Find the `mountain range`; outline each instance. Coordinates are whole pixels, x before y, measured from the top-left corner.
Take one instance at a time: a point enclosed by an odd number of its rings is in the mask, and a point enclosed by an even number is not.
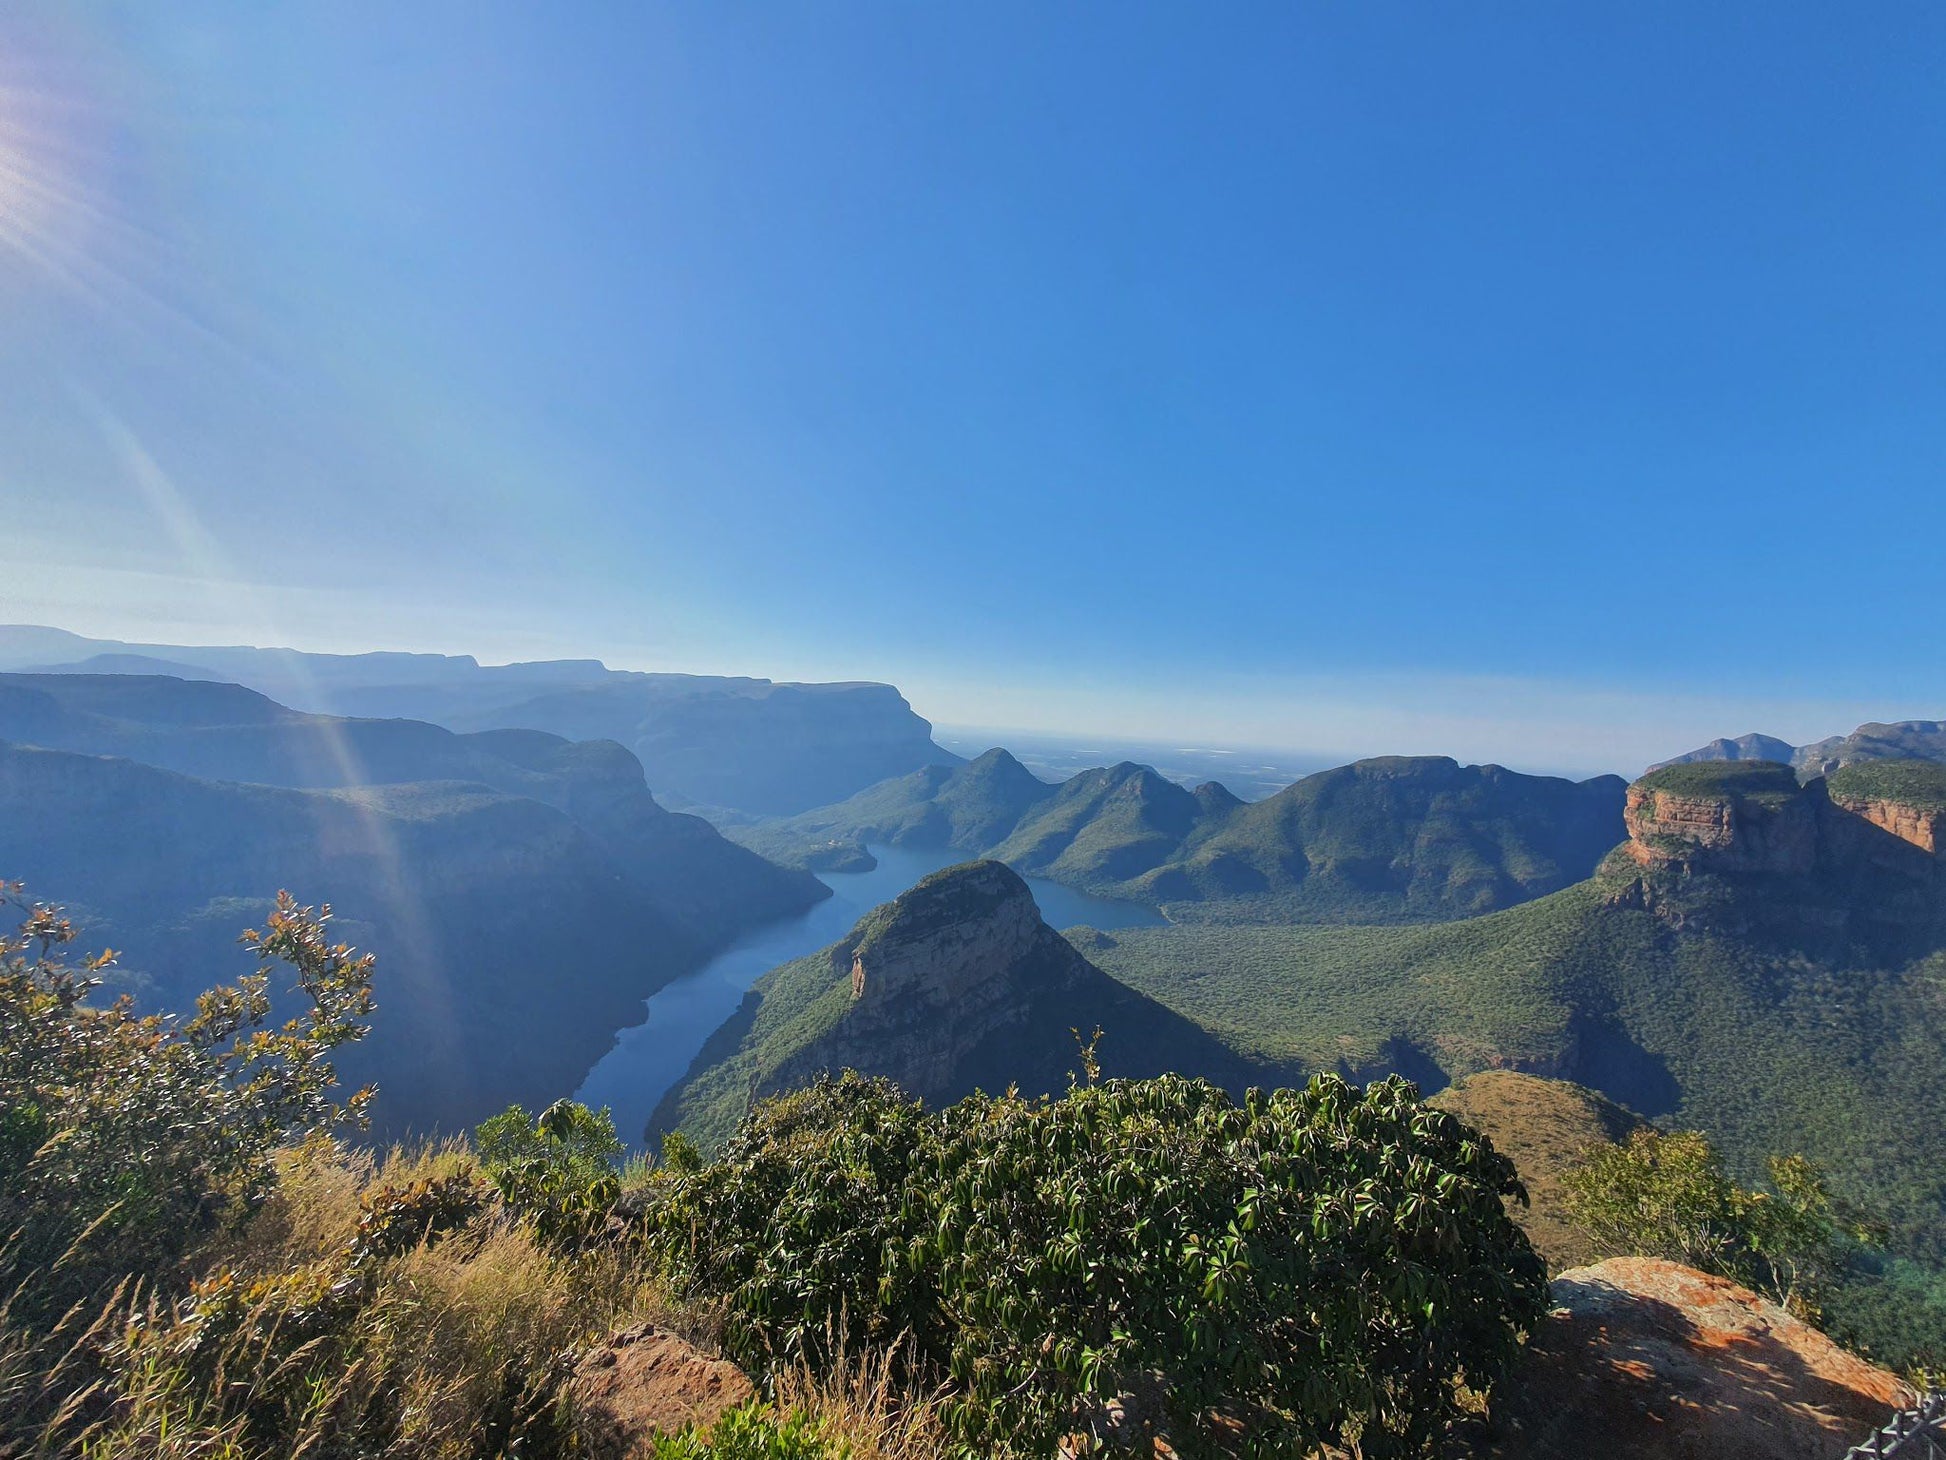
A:
[[[1623,837],[1624,780],[1611,776],[1577,782],[1430,757],[1379,757],[1308,776],[1265,800],[1245,803],[1214,781],[1191,790],[1131,762],[1082,772],[1055,786],[1039,780],[1004,749],[993,749],[961,767],[927,766],[831,806],[729,833],[778,861],[824,869],[856,865],[870,843],[954,849],[1102,895],[1162,905],[1172,918],[1389,922],[1463,917],[1512,905],[1581,881]]]
[[[1717,740],[1661,764],[1670,765],[1705,761],[1767,761],[1789,765],[1805,776],[1823,775],[1859,761],[1887,759],[1910,759],[1946,762],[1946,720],[1915,720],[1891,723],[1866,723],[1845,736],[1833,736],[1798,747],[1769,735],[1755,734]]]
[[[282,888],[343,908],[342,928],[382,955],[376,1030],[346,1061],[348,1074],[380,1080],[380,1128],[391,1133],[468,1125],[515,1099],[544,1104],[575,1085],[621,1027],[640,1021],[641,999],[753,925],[807,908],[829,891],[809,874],[776,866],[722,838],[707,822],[659,806],[631,752],[611,742],[573,742],[531,729],[461,735],[417,721],[348,719],[299,713],[239,686],[153,676],[0,675],[0,868],[40,896],[67,903],[96,943],[140,949],[144,962],[119,971],[120,983],[151,1007],[181,1008],[196,991],[243,968],[233,941]]]
[[[205,647],[98,640],[38,626],[0,626],[0,669],[211,679],[247,686],[298,710],[349,717],[418,719],[459,731],[535,728],[578,740],[607,739],[626,745],[640,760],[652,785],[676,804],[718,807],[747,815],[783,815],[842,798],[872,784],[927,764],[955,764],[960,759],[931,742],[931,728],[892,686],[865,682],[793,684],[753,678],[640,673],[607,669],[599,660],[565,660],[483,666],[470,656],[393,653],[338,655],[239,646]]]
[[[1583,881],[1486,916],[1413,926],[1191,922],[1065,935],[1081,961],[1060,960],[1026,932],[993,863],[952,869],[863,921],[843,943],[767,974],[665,1100],[654,1126],[720,1140],[753,1098],[846,1066],[888,1075],[936,1098],[1013,1079],[1038,1091],[1078,1067],[1068,1028],[1100,1028],[1103,1066],[1138,1071],[1159,1055],[1169,1068],[1226,1082],[1287,1083],[1324,1070],[1363,1080],[1403,1072],[1431,1093],[1457,1081],[1456,1109],[1489,1103],[1509,1143],[1542,1152],[1552,1181],[1578,1142],[1624,1131],[1641,1116],[1710,1133],[1741,1180],[1760,1179],[1767,1156],[1801,1152],[1829,1171],[1836,1195],[1885,1221],[1886,1260],[1843,1320],[1871,1328],[1892,1353],[1915,1322],[1946,1330],[1946,1106],[1937,1097],[1946,1059],[1946,765],[1877,759],[1802,782],[1789,766],[1765,762],[1687,762],[1654,772],[1625,789],[1625,837]],[[908,827],[976,826],[992,837],[991,802],[943,791]],[[1585,1086],[1574,1098],[1468,1079],[1495,1070]],[[1561,1245],[1570,1235],[1551,1218],[1534,1229]]]

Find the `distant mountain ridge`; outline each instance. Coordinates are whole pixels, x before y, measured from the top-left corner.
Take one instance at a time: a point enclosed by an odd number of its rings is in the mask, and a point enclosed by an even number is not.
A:
[[[764,679],[616,671],[591,658],[482,666],[471,656],[405,653],[340,655],[242,646],[201,647],[98,640],[38,626],[0,626],[0,670],[200,677],[242,684],[300,711],[368,718],[410,717],[460,731],[539,728],[576,740],[613,739],[640,758],[652,786],[677,801],[758,815],[789,814],[845,797],[878,781],[927,764],[956,764],[960,759],[931,742],[931,728],[892,686],[865,682],[789,684]]]
[[[1753,734],[1730,739],[1719,739],[1651,768],[1707,761],[1770,761],[1789,765],[1806,777],[1823,775],[1861,761],[1888,759],[1913,759],[1946,762],[1946,720],[1913,720],[1893,723],[1866,723],[1845,736],[1833,736],[1798,747],[1769,735]]]
[[[533,729],[458,735],[422,722],[303,715],[238,685],[141,676],[0,675],[0,875],[26,881],[34,895],[70,904],[94,944],[139,949],[145,961],[122,976],[148,1007],[181,1008],[196,991],[243,968],[233,941],[281,889],[337,906],[356,941],[381,954],[380,1020],[347,1067],[382,1084],[378,1118],[387,1133],[471,1124],[513,1099],[544,1104],[576,1086],[620,1028],[639,1021],[642,999],[754,925],[800,911],[830,894],[823,884],[727,841],[706,822],[657,805],[631,752],[611,742],[573,742]]]
[[[465,783],[540,802],[566,813],[605,844],[621,866],[656,883],[667,913],[702,945],[725,941],[760,921],[798,910],[826,896],[826,888],[801,871],[781,868],[726,840],[700,818],[669,812],[653,799],[635,756],[613,741],[572,742],[540,730],[494,731],[460,735],[424,722],[341,718],[301,713],[235,684],[128,675],[0,675],[0,740],[92,755],[119,756],[202,779],[324,790],[434,782]]]
[[[1040,781],[1005,750],[995,748],[958,768],[929,767],[871,788],[842,803],[760,826],[731,829],[731,835],[777,860],[838,868],[869,843],[956,849],[1103,895],[1163,904],[1174,916],[1195,917],[1197,907],[1221,905],[1225,916],[1391,921],[1463,916],[1506,906],[1579,882],[1623,836],[1622,806],[1626,783],[1614,776],[1578,783],[1432,757],[1372,759],[1309,776],[1264,801],[1245,803],[1214,782],[1190,790],[1132,762],[1082,772],[1055,786]]]

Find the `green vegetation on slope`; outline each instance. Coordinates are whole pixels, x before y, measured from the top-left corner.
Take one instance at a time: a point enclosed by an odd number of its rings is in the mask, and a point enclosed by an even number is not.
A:
[[[1079,935],[1097,965],[1244,1049],[1302,1059],[1314,1068],[1375,1057],[1394,1041],[1420,1047],[1450,1076],[1505,1063],[1577,1080],[1633,1108],[1709,1132],[1745,1177],[1772,1151],[1803,1152],[1830,1170],[1839,1193],[1889,1214],[1897,1245],[1946,1262],[1946,1107],[1937,1096],[1946,1061],[1946,953],[1881,964],[1823,960],[1788,946],[1720,930],[1684,928],[1612,899],[1617,883],[1599,880],[1488,918],[1424,929],[1174,927]]]
[[[1739,796],[1767,806],[1781,805],[1798,795],[1800,787],[1796,774],[1789,766],[1767,761],[1696,761],[1671,764],[1652,771],[1635,783],[1637,789],[1659,791],[1676,795],[1700,797]]]
[[[1625,1140],[1645,1124],[1640,1116],[1595,1091],[1568,1081],[1546,1079],[1514,1071],[1493,1069],[1463,1077],[1427,1102],[1456,1115],[1488,1136],[1499,1151],[1513,1161],[1530,1198],[1527,1203],[1509,1203],[1509,1212],[1555,1273],[1611,1255],[1565,1213],[1566,1178],[1593,1153]]]
[[[1576,1007],[1554,978],[1556,968],[1630,953],[1650,932],[1647,917],[1619,929],[1589,925],[1584,912],[1598,896],[1585,884],[1519,909],[1438,926],[1235,926],[1195,924],[1115,931],[1073,930],[1069,936],[1103,971],[1192,1018],[1242,1051],[1266,1060],[1297,1061],[1309,1068],[1355,1071],[1383,1064],[1396,1043],[1415,1046],[1449,1073],[1485,1068],[1499,1058],[1550,1070],[1567,1059]]]
[[[1359,1090],[1333,1078],[1236,1101],[1210,1085],[1177,1077],[1079,1086],[1055,1100],[976,1096],[930,1113],[886,1083],[846,1075],[762,1106],[711,1166],[670,1178],[647,1217],[686,1292],[727,1303],[727,1345],[747,1363],[903,1340],[924,1370],[949,1377],[941,1414],[969,1454],[1051,1455],[1064,1435],[1092,1431],[1103,1397],[1150,1392],[1174,1453],[1209,1460],[1235,1453],[1238,1424],[1257,1454],[1303,1454],[1356,1437],[1363,1454],[1401,1457],[1431,1453],[1460,1415],[1456,1379],[1489,1390],[1518,1355],[1517,1334],[1543,1312],[1544,1270],[1501,1206],[1514,1187],[1513,1167],[1458,1119],[1419,1104],[1404,1081]]]
[[[708,1151],[722,1147],[744,1117],[768,1073],[830,1031],[841,1020],[851,1004],[849,978],[834,969],[827,949],[776,967],[757,981],[737,1012],[705,1042],[682,1081],[665,1096],[651,1121],[650,1138],[676,1129]]]
[[[1827,777],[1827,790],[1833,798],[1892,801],[1924,811],[1946,810],[1946,763],[1913,760],[1878,760],[1858,762],[1836,770]]]
[[[670,1416],[711,1397],[656,1374],[603,1383],[645,1320],[727,1344],[773,1398],[654,1451],[771,1460],[1036,1460],[1072,1433],[1102,1439],[1119,1396],[1141,1389],[1173,1452],[1194,1460],[1251,1452],[1291,1454],[1355,1439],[1364,1453],[1416,1460],[1442,1452],[1471,1395],[1488,1394],[1509,1371],[1546,1298],[1541,1266],[1504,1211],[1514,1169],[1467,1125],[1394,1082],[1360,1091],[1333,1079],[1238,1100],[1181,1077],[1083,1084],[1057,1099],[974,1098],[931,1112],[885,1082],[849,1076],[759,1106],[714,1164],[675,1142],[665,1166],[622,1165],[608,1115],[562,1100],[535,1119],[512,1108],[465,1141],[378,1161],[331,1138],[362,1101],[335,1102],[330,1057],[365,1034],[374,961],[329,941],[326,921],[286,899],[256,942],[267,963],[292,965],[312,1014],[270,1031],[260,975],[207,993],[198,1020],[176,1024],[89,1002],[91,965],[63,961],[72,931],[56,910],[26,905],[20,933],[0,937],[0,1032],[0,1099],[0,1453],[54,1460],[278,1460],[291,1455],[555,1460],[641,1447],[640,1401]]]
[[[731,834],[769,857],[822,867],[870,842],[958,849],[1103,895],[1158,904],[1180,919],[1372,922],[1429,921],[1491,911],[1558,890],[1587,876],[1622,836],[1623,783],[1613,776],[1577,783],[1433,757],[1372,759],[1307,777],[1264,801],[1244,804],[1213,785],[1191,792],[1145,767],[1128,763],[1079,773],[1057,787],[1044,786],[1002,750],[950,771],[933,768],[874,787],[841,804]]]
[[[1285,1083],[1298,1072],[1291,1062],[1239,1052],[1196,1023],[1104,974],[1043,922],[1024,882],[1001,863],[981,862],[944,869],[864,916],[846,938],[821,952],[774,968],[756,983],[737,1014],[716,1031],[652,1117],[650,1136],[676,1129],[708,1150],[718,1149],[757,1098],[845,1068],[896,1079],[915,1096],[939,1101],[1013,1086],[1031,1095],[1057,1092],[1087,1064],[1077,1041],[1100,1028],[1099,1065],[1111,1075],[1134,1078],[1185,1070],[1232,1089]],[[854,989],[853,966],[862,970],[863,990]]]

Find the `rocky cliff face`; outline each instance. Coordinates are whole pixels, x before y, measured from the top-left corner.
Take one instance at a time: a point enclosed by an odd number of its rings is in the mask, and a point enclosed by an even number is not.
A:
[[[957,764],[959,759],[932,743],[930,727],[890,685],[857,682],[795,684],[752,678],[615,671],[592,659],[482,666],[469,656],[410,654],[325,655],[275,649],[128,644],[26,626],[0,626],[0,671],[54,665],[59,673],[170,675],[248,686],[287,707],[331,715],[424,721],[458,731],[541,728],[573,740],[615,740],[635,752],[656,791],[680,803],[724,807],[762,815],[787,815],[843,799],[868,786],[928,764]],[[189,773],[235,779],[218,769],[174,766]]]
[[[1935,857],[1946,843],[1946,765],[1922,760],[1880,760],[1855,763],[1832,772],[1826,783],[1833,806]]]
[[[1873,798],[1833,798],[1833,804],[1900,839],[1930,854],[1937,854],[1946,838],[1946,811],[1916,807],[1893,800]]]
[[[1687,763],[1647,775],[1629,787],[1624,808],[1628,856],[1645,867],[1674,862],[1720,872],[1802,874],[1813,868],[1818,856],[1818,798],[1801,789],[1788,767],[1768,762]]]
[[[1788,767],[1773,763],[1685,763],[1648,774],[1629,788],[1625,805],[1626,853],[1635,863],[1650,867],[1677,864],[1696,870],[1795,876],[1863,859],[1898,860],[1901,853],[1881,845],[1880,832],[1932,858],[1946,845],[1946,766],[1916,760],[1860,763],[1801,785]]]
[[[822,1069],[857,1068],[889,1077],[910,1093],[933,1100],[964,1093],[962,1072],[968,1060],[1028,1023],[1036,1007],[1072,994],[1098,972],[1044,922],[1025,882],[1002,863],[985,860],[935,874],[866,919],[828,954],[832,971],[850,980],[851,1008],[831,1034],[773,1071],[766,1083],[772,1089],[791,1088]]]
[[[1870,761],[1801,784],[1790,767],[1774,763],[1697,762],[1668,766],[1630,787],[1624,815],[1631,838],[1608,865],[1611,904],[1649,909],[1671,925],[1781,941],[1801,951],[1848,958],[1867,947],[1886,958],[1912,957],[1946,929],[1946,765],[1912,761]]]

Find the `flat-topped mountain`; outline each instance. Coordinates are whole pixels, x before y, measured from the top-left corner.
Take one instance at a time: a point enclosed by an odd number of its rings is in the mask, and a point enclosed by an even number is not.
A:
[[[1916,759],[1946,762],[1946,720],[1917,720],[1891,723],[1867,723],[1845,736],[1834,736],[1798,747],[1775,737],[1757,734],[1718,740],[1652,768],[1658,770],[1670,765],[1711,761],[1771,761],[1790,765],[1806,778],[1824,775],[1857,762],[1885,759]]]
[[[1893,957],[1946,942],[1946,864],[1938,854],[1946,821],[1946,764],[1874,759],[1801,783],[1793,770],[1777,763],[1697,762],[1664,767],[1631,786],[1626,815],[1631,838],[1618,853],[1622,890],[1613,894],[1676,922],[1705,922],[1756,938],[1782,938],[1825,955]]]
[[[0,626],[0,670],[54,669],[65,673],[162,675],[219,680],[247,686],[299,711],[368,718],[410,718],[461,731],[515,728],[542,729],[576,740],[613,739],[634,751],[656,790],[679,801],[762,815],[785,815],[842,798],[886,778],[929,764],[955,764],[959,759],[932,743],[931,728],[891,685],[864,683],[794,684],[751,678],[612,671],[597,660],[564,660],[484,666],[469,656],[386,653],[338,655],[238,646],[214,647],[137,644],[92,639],[35,626]]]
[[[1005,861],[1020,870],[1101,894],[1163,904],[1178,918],[1215,905],[1228,918],[1388,921],[1448,918],[1508,906],[1580,881],[1622,837],[1623,781],[1610,776],[1579,783],[1432,757],[1371,759],[1307,777],[1266,800],[1245,804],[1214,782],[1192,791],[1134,763],[1085,771],[1054,787],[1039,781],[1004,750],[991,750],[965,766],[919,772],[869,789],[842,803],[732,834],[773,858],[830,866],[869,843],[951,848]]]
[[[1239,1088],[1251,1082],[1274,1083],[1294,1072],[1239,1057],[1189,1021],[1109,978],[1043,922],[1027,884],[1001,862],[983,861],[945,869],[867,915],[836,945],[767,973],[658,1108],[651,1133],[680,1128],[708,1145],[724,1138],[754,1099],[846,1069],[889,1077],[912,1095],[944,1102],[983,1088],[994,1093],[1013,1085],[1029,1093],[1057,1092],[1083,1069],[1077,1039],[1103,1029],[1098,1052],[1104,1075],[1140,1077],[1181,1069]]]

